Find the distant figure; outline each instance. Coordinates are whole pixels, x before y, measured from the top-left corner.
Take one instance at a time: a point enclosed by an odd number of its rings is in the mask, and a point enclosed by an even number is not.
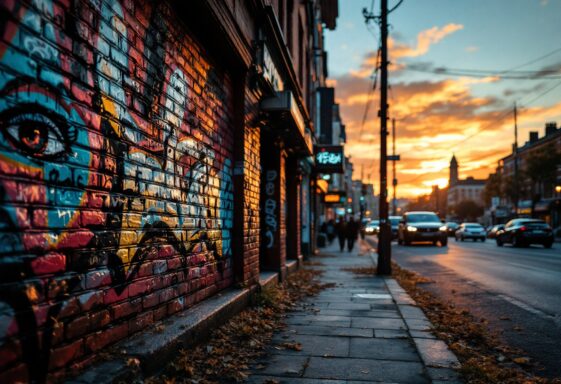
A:
[[[339,240],[340,250],[342,252],[344,251],[346,235],[346,231],[347,225],[343,216],[340,216],[337,223],[335,227],[338,239]]]
[[[333,219],[330,219],[327,224],[326,227],[326,232],[328,239],[330,245],[333,241],[336,235],[335,233],[336,231],[335,227],[335,223]]]
[[[359,229],[359,224],[351,215],[349,222],[347,223],[346,230],[346,237],[348,250],[350,253],[353,249],[354,245],[354,243],[358,237]]]

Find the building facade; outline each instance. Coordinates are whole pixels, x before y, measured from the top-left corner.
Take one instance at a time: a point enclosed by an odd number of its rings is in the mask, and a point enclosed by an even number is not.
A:
[[[535,131],[530,132],[528,140],[514,152],[500,160],[496,171],[500,176],[507,191],[510,184],[516,183],[514,179],[518,178],[518,194],[503,195],[500,202],[509,212],[509,217],[534,217],[544,219],[555,228],[561,227],[561,130],[554,121],[545,124],[545,134],[539,138],[539,132]],[[528,170],[531,167],[541,169],[549,169],[549,174],[538,175],[533,171]],[[535,161],[543,161],[543,167],[539,166]],[[518,176],[516,176],[516,162],[518,170]]]
[[[455,206],[464,201],[472,201],[483,207],[483,191],[485,187],[485,180],[475,179],[472,177],[468,177],[465,179],[459,179],[459,164],[454,154],[451,160],[449,170],[449,183],[447,191],[447,199],[446,203],[447,217],[449,219],[454,219],[455,215]],[[440,195],[437,189],[433,195],[435,196],[435,206],[441,207],[442,205],[436,200]]]
[[[0,288],[0,382],[39,382],[58,379],[89,364],[96,353],[168,316],[181,312],[231,286],[256,286],[261,271],[272,270],[284,278],[288,264],[298,261],[313,235],[312,207],[314,123],[318,118],[317,100],[327,74],[322,29],[335,27],[338,1],[258,0],[128,1],[124,0],[16,1],[1,2],[0,99],[0,181],[3,234],[0,250],[1,277]]]

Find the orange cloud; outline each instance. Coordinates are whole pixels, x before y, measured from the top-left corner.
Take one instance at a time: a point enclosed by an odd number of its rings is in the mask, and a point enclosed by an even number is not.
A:
[[[448,167],[451,156],[454,152],[460,164],[460,177],[470,176],[485,178],[494,171],[498,160],[510,152],[513,139],[513,123],[510,111],[512,106],[493,96],[482,97],[474,95],[472,88],[478,84],[496,82],[497,78],[475,79],[460,78],[435,81],[398,82],[392,84],[390,96],[390,116],[397,119],[397,151],[401,156],[401,161],[397,162],[398,196],[406,197],[424,193],[430,193],[432,185],[444,186],[448,178]],[[370,112],[363,126],[362,121],[366,103],[369,99],[368,87],[372,80],[351,75],[338,76],[336,93],[342,117],[346,127],[348,140],[345,151],[352,156],[356,178],[363,172],[367,181],[373,182],[378,190],[380,129],[377,114],[379,107],[378,91],[370,95]],[[542,130],[545,122],[561,118],[561,102],[547,107],[534,107],[519,111],[520,145],[526,140],[528,130]],[[391,137],[388,137],[388,153],[391,153]],[[391,180],[392,162],[387,165]]]
[[[464,28],[461,24],[450,23],[440,28],[435,26],[429,29],[420,32],[417,36],[416,45],[412,46],[406,43],[399,42],[390,37],[388,41],[389,56],[392,62],[392,69],[395,71],[402,69],[404,65],[398,61],[402,58],[424,56],[429,50],[431,45],[436,44],[449,35]],[[350,74],[355,77],[364,78],[372,76],[373,68],[377,67],[377,52],[371,52],[365,58],[364,62],[358,70],[351,70]]]

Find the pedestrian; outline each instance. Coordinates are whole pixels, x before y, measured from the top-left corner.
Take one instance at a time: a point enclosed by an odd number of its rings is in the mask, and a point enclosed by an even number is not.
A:
[[[335,233],[336,231],[335,227],[335,223],[333,219],[330,219],[327,223],[326,228],[326,232],[328,239],[330,245],[333,241],[336,235]]]
[[[335,226],[336,232],[339,242],[340,247],[340,251],[342,252],[344,251],[346,235],[346,228],[347,224],[343,216],[340,216]]]
[[[353,250],[354,244],[358,237],[359,227],[359,223],[353,219],[355,218],[351,216],[349,221],[346,226],[346,236],[348,251],[350,252]]]

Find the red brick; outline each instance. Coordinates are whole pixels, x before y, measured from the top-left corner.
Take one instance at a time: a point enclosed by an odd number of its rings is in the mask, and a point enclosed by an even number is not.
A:
[[[95,352],[101,349],[110,344],[114,343],[119,340],[127,336],[128,332],[128,323],[126,322],[121,324],[114,326],[103,331],[98,332],[86,338],[86,347],[88,351]]]
[[[153,324],[154,320],[153,314],[152,312],[148,312],[134,318],[129,321],[129,329],[130,333],[132,333],[143,330],[144,329],[150,325]]]
[[[49,359],[49,368],[51,369],[63,367],[73,360],[79,357],[83,352],[83,348],[84,340],[78,340],[72,343],[55,349],[51,351]]]
[[[128,316],[133,313],[137,313],[141,312],[142,308],[142,299],[137,299],[132,301],[128,301],[111,307],[112,315],[113,319],[116,320]]]
[[[31,262],[31,269],[35,275],[43,275],[52,274],[58,272],[64,271],[66,266],[66,259],[65,255],[58,253],[52,252],[42,256],[38,257]]]
[[[85,334],[89,331],[90,327],[90,317],[87,315],[83,315],[69,322],[66,326],[66,338],[70,340],[74,339]]]

